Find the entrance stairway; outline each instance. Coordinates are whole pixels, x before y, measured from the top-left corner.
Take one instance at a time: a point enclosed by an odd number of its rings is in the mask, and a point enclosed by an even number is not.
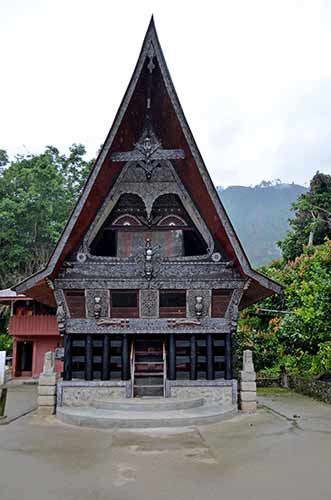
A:
[[[165,358],[165,347],[162,339],[151,339],[147,337],[142,338],[137,338],[133,346],[132,357],[131,361],[132,367],[131,367],[133,387],[133,397],[157,397],[164,396],[164,385],[166,365]]]
[[[177,427],[215,423],[233,417],[237,412],[236,406],[228,406],[225,408],[217,404],[206,404],[203,398],[179,400],[174,398],[159,398],[143,399],[135,398],[137,399],[97,401],[94,401],[91,407],[57,407],[57,416],[62,422],[73,425],[90,427],[95,428],[110,428],[114,427],[127,428],[152,428]]]

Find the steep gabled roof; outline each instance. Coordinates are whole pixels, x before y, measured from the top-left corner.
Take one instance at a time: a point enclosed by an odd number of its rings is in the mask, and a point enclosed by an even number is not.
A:
[[[155,98],[151,111],[153,124],[157,136],[161,138],[163,147],[168,149],[181,148],[185,154],[185,159],[177,159],[173,161],[176,171],[215,238],[221,242],[227,254],[242,275],[252,279],[252,283],[242,299],[242,308],[274,293],[279,293],[283,290],[280,285],[252,269],[245,253],[215,189],[184,115],[167,67],[152,17],[148,28],[138,60],[130,82],[109,133],[90,174],[87,179],[80,197],[54,250],[45,269],[26,279],[14,288],[20,292],[27,292],[38,300],[54,305],[53,295],[45,280],[54,278],[65,260],[74,250],[83,236],[122,169],[123,163],[112,161],[111,154],[120,151],[130,151],[138,140],[143,129],[145,113],[148,64],[151,59],[151,46],[155,68],[153,88]]]

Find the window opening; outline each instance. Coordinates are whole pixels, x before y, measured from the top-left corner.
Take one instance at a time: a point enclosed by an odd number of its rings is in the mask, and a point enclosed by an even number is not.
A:
[[[111,317],[116,318],[135,318],[139,317],[139,309],[138,290],[114,290],[110,292],[111,308]]]
[[[175,318],[177,317],[181,318],[186,317],[186,290],[160,290],[159,295],[159,314],[160,318]]]

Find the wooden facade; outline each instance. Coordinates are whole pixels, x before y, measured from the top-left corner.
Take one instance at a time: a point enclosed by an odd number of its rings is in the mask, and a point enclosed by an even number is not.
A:
[[[11,289],[0,290],[0,305],[4,305],[10,308],[10,318],[8,326],[8,333],[13,337],[12,360],[12,375],[14,378],[19,377],[31,377],[38,378],[43,369],[44,356],[47,351],[54,351],[62,346],[63,340],[59,334],[56,318],[56,310],[48,306],[35,301],[33,298],[21,294],[17,294]],[[56,361],[56,371],[59,373],[63,372],[63,364],[58,358]]]
[[[56,305],[59,329],[64,338],[64,380],[78,379],[93,380],[133,380],[133,395],[163,395],[164,380],[197,380],[232,379],[232,338],[236,330],[239,310],[271,294],[281,292],[281,286],[252,269],[216,192],[186,121],[168,71],[152,19],[135,70],[115,120],[79,200],[46,268],[15,288],[49,305]]]

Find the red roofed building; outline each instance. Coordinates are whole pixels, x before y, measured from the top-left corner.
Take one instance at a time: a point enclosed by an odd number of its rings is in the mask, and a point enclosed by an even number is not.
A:
[[[13,338],[13,360],[12,365],[14,377],[38,377],[43,369],[43,364],[44,354],[49,351],[53,351],[62,345],[62,340],[59,334],[57,322],[54,309],[38,302],[33,299],[22,294],[18,294],[10,289],[0,290],[0,303],[6,305],[10,306],[10,320],[8,326],[8,332]],[[57,359],[56,364],[56,368],[59,373],[63,370],[63,362]]]

